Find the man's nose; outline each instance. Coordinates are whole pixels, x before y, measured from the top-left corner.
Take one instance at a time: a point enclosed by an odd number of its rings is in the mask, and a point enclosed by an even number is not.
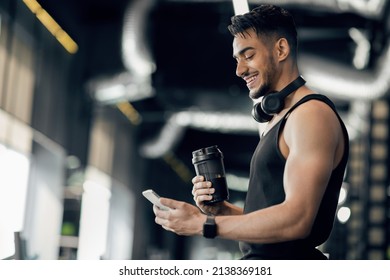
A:
[[[236,74],[237,76],[243,78],[241,77],[245,76],[245,74],[247,71],[247,65],[246,67],[245,63],[238,61],[236,67]]]

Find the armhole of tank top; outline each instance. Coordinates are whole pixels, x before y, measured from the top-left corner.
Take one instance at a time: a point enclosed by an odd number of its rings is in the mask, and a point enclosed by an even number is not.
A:
[[[327,97],[323,95],[319,94],[311,94],[304,97],[295,104],[294,105],[286,114],[283,118],[278,132],[278,140],[288,118],[292,112],[293,111],[302,104],[307,102],[311,100],[318,100],[328,105],[332,110],[335,114],[340,124],[342,132],[344,136],[344,150],[343,155],[340,161],[335,168],[336,170],[345,159],[348,153],[349,152],[345,152],[345,148],[349,151],[349,141],[348,132],[346,127],[341,117],[338,113],[335,106],[331,100]],[[281,151],[278,152],[281,154]]]
[[[311,100],[318,100],[325,103],[326,104],[335,112],[337,117],[339,118],[338,114],[337,113],[330,102],[328,101],[326,97],[320,94],[315,93],[304,96],[303,98],[302,98],[295,104],[291,107],[282,119],[281,122],[280,126],[279,126],[277,135],[278,139],[279,142],[279,138],[284,128],[288,118],[295,109],[301,105]],[[279,149],[279,153],[282,155],[281,151]]]

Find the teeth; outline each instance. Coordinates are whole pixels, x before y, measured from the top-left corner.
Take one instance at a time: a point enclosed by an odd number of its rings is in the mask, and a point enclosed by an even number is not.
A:
[[[257,76],[255,76],[251,77],[251,78],[247,80],[247,83],[249,83],[256,79]]]

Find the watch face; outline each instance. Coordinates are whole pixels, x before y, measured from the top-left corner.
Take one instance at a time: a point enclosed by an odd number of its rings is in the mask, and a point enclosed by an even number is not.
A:
[[[217,227],[215,223],[215,220],[213,216],[208,216],[206,221],[204,225],[203,226],[203,236],[207,238],[215,238],[217,234]]]

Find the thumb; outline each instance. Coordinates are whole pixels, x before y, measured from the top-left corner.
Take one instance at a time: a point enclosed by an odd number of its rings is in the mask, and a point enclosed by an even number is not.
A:
[[[168,207],[172,209],[175,209],[180,208],[183,203],[183,202],[168,198],[162,197],[160,199],[161,204],[163,204],[163,205]]]

